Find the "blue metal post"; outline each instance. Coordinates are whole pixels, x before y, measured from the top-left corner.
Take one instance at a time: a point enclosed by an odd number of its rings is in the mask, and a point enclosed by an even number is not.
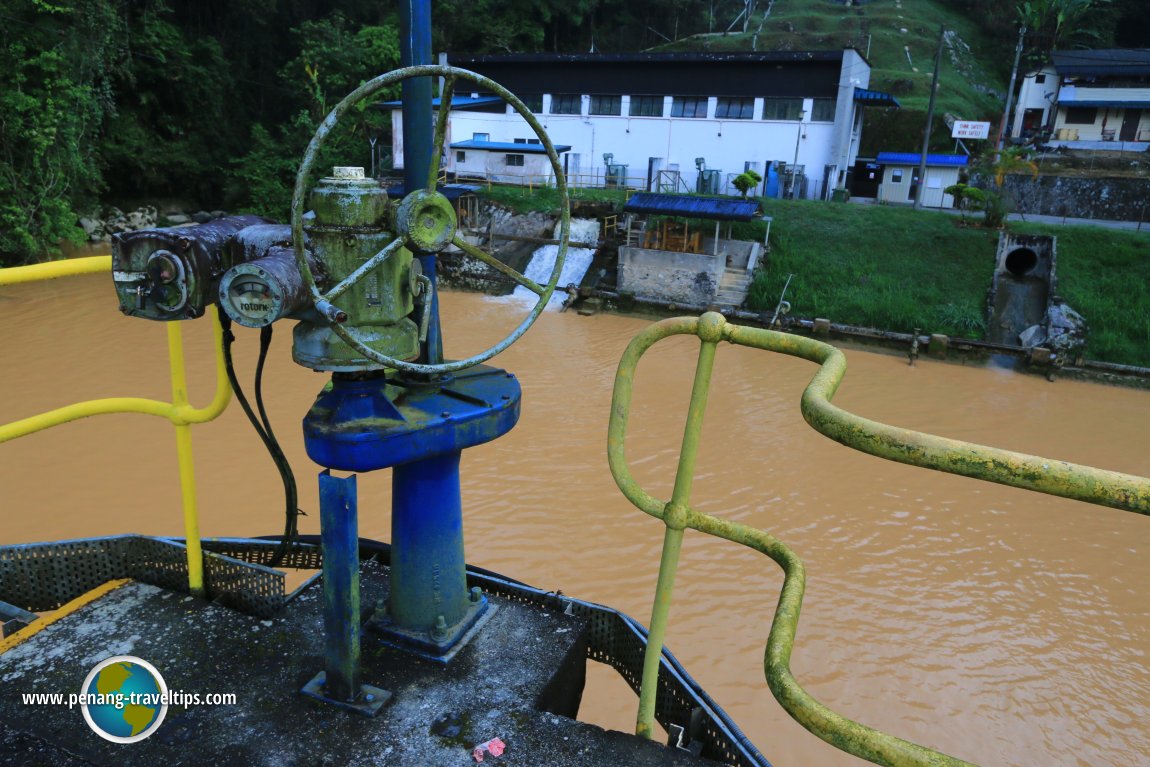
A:
[[[431,77],[408,78],[402,82],[404,162],[405,187],[408,194],[425,186],[431,166],[433,149],[432,86]],[[432,64],[431,37],[431,0],[400,0],[401,52],[401,65],[405,67]],[[430,278],[433,287],[428,334],[420,358],[421,362],[435,364],[442,362],[442,342],[440,328],[435,255],[418,254],[424,274]]]
[[[398,625],[412,629],[434,632],[437,620],[445,627],[455,627],[466,613],[469,603],[466,584],[459,467],[461,453],[457,451],[393,468],[393,483],[391,589],[390,614]]]
[[[390,697],[389,693],[377,688],[358,684],[361,634],[359,554],[357,519],[357,488],[355,475],[346,478],[332,477],[327,469],[319,474],[319,490],[323,579],[325,645],[325,669],[302,689],[305,694],[370,716],[375,714]]]
[[[360,654],[360,604],[356,477],[341,478],[332,476],[325,470],[319,474],[319,494],[321,518],[321,541],[323,552],[323,579],[325,636],[326,694],[335,700],[352,701],[358,692],[358,669]]]

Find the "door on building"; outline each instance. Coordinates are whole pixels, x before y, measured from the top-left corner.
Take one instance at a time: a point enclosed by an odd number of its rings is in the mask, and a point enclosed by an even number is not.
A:
[[[912,169],[911,181],[909,186],[907,199],[913,202],[916,198],[916,194],[921,181],[918,170],[916,169]]]
[[[658,157],[649,157],[648,163],[647,184],[647,191],[652,192],[658,191],[657,185],[658,185],[659,172],[662,170],[664,158]]]
[[[1143,109],[1137,109],[1125,108],[1124,115],[1119,137],[1119,141],[1137,141],[1138,128],[1141,118]]]
[[[884,165],[859,159],[855,164],[854,171],[851,177],[850,192],[852,197],[876,198],[878,194],[878,190],[883,176]]]

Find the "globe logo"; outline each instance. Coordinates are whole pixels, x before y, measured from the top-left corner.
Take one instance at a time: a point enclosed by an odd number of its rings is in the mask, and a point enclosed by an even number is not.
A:
[[[85,720],[93,731],[102,738],[117,743],[134,743],[147,738],[157,730],[165,718],[168,707],[168,689],[160,673],[148,662],[133,656],[115,656],[102,661],[93,668],[84,681],[81,691],[81,710]]]

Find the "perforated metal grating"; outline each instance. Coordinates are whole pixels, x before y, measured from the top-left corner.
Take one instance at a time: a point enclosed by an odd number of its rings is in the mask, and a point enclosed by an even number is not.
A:
[[[187,592],[187,563],[185,545],[174,540],[141,536],[127,535],[58,542],[0,546],[0,600],[34,612],[53,610],[109,580],[129,578],[176,591]],[[281,609],[285,601],[284,574],[264,566],[210,551],[205,544],[204,561],[204,581],[208,596],[221,604],[260,617],[270,617]]]

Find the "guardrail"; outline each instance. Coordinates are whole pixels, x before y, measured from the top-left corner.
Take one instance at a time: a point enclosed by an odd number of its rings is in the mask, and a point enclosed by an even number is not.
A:
[[[203,596],[203,558],[201,550],[190,425],[211,421],[225,410],[230,400],[231,392],[224,363],[223,332],[217,311],[213,316],[213,330],[216,366],[216,392],[211,402],[204,408],[193,408],[188,399],[181,323],[167,322],[172,401],[168,402],[136,397],[114,397],[80,402],[6,424],[0,425],[0,443],[11,440],[82,418],[109,413],[140,413],[167,418],[175,427],[188,563],[188,589],[197,596]],[[92,273],[111,273],[111,256],[97,256],[25,266],[0,269],[0,286],[34,282]]]
[[[653,324],[633,339],[620,361],[613,393],[608,438],[608,461],[617,486],[636,507],[664,522],[666,529],[644,663],[636,733],[652,738],[658,669],[684,530],[689,528],[748,546],[772,558],[784,571],[784,581],[766,647],[764,664],[767,683],[781,706],[806,729],[839,749],[875,763],[893,767],[939,765],[957,767],[970,764],[874,729],[837,714],[807,693],[792,675],[789,666],[805,588],[804,564],[786,545],[767,532],[699,512],[690,506],[694,469],[717,345],[720,341],[799,357],[821,365],[802,395],[801,410],[808,423],[823,434],[850,447],[892,460],[1150,515],[1150,479],[997,449],[894,427],[854,415],[830,404],[847,368],[844,355],[836,348],[815,340],[769,330],[727,324],[721,314],[710,312],[699,317],[673,318]],[[636,483],[626,462],[625,439],[635,372],[640,357],[659,340],[679,334],[698,335],[701,343],[672,496],[667,502],[652,497]]]

